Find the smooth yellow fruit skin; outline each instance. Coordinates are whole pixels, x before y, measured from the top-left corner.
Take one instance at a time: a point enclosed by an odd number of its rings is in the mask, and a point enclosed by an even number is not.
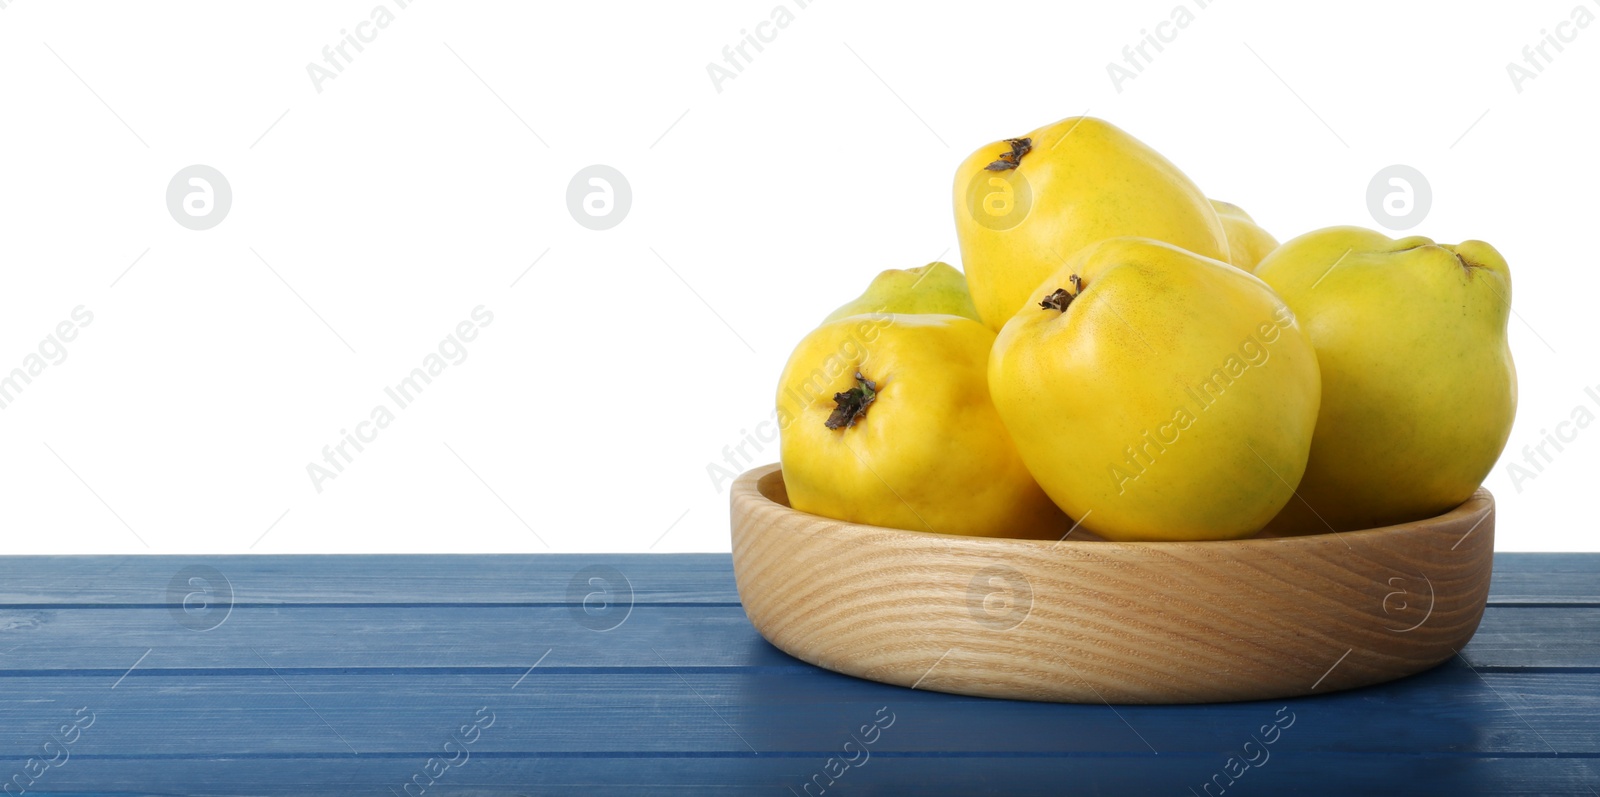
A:
[[[1148,239],[1120,238],[1090,246],[1047,280],[1000,332],[990,359],[989,380],[996,406],[1031,473],[1061,508],[1095,534],[1118,541],[1233,539],[1256,533],[1289,501],[1305,467],[1318,412],[1320,378],[1311,342],[1282,301],[1261,281],[1234,266]],[[1038,305],[1059,287],[1071,293],[1074,273],[1083,279],[1082,293],[1063,312]]]
[[[990,400],[984,367],[995,335],[978,322],[956,316],[893,314],[851,317],[823,324],[799,343],[784,370],[777,394],[782,471],[793,508],[829,518],[902,529],[964,535],[1048,538],[1066,534],[1066,520],[1025,469]],[[853,427],[830,429],[824,424],[835,408],[834,394],[856,387],[856,372],[877,383],[877,397]]]
[[[1494,466],[1509,436],[1517,401],[1515,366],[1506,340],[1512,282],[1506,260],[1489,244],[1472,240],[1450,247],[1419,236],[1397,239],[1355,226],[1318,230],[1286,242],[1257,267],[1256,274],[1278,291],[1306,327],[1317,350],[1323,378],[1322,409],[1300,495],[1270,527],[1276,532],[1311,533],[1374,527],[1435,516],[1468,499]]]
[[[958,166],[954,183],[954,210],[962,261],[976,308],[987,325],[998,331],[1023,305],[1035,288],[1081,248],[1104,239],[1121,236],[1140,236],[1164,241],[1196,253],[1227,262],[1229,245],[1222,224],[1204,194],[1170,161],[1119,128],[1093,117],[1072,117],[1031,132],[1032,149],[1014,170],[988,171],[984,168],[1012,149],[1005,140],[981,147]]]
[[[1228,243],[1230,264],[1251,272],[1268,254],[1279,246],[1279,241],[1257,224],[1250,215],[1237,205],[1216,200],[1209,200],[1224,228]]]
[[[891,313],[922,314],[950,314],[979,321],[964,275],[958,270],[942,262],[934,262],[916,268],[886,270],[877,275],[861,295],[835,310],[824,319],[824,323],[855,315]]]

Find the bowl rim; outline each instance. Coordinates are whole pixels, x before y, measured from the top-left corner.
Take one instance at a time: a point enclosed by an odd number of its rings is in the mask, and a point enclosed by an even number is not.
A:
[[[1462,541],[1495,513],[1494,495],[1481,485],[1463,503],[1435,516],[1383,526],[1347,531],[1332,530],[1307,534],[1215,540],[1179,540],[1117,541],[1102,539],[1068,539],[1072,531],[1056,540],[998,536],[994,537],[903,529],[860,523],[807,513],[774,499],[763,487],[773,476],[782,481],[782,463],[770,463],[749,469],[737,478],[731,489],[733,499],[737,501],[742,496],[765,503],[780,511],[802,515],[854,532],[905,536],[906,540],[935,541],[948,545],[951,539],[1003,549],[1023,551],[1032,549],[1098,551],[1102,553],[1148,551],[1154,546],[1173,552],[1188,547],[1203,547],[1214,550],[1218,546],[1241,548],[1271,546],[1279,550],[1290,545],[1309,547],[1323,546],[1334,540],[1342,540],[1347,544],[1354,542],[1370,542],[1400,534],[1423,534],[1439,531],[1463,519],[1481,515],[1463,536]]]

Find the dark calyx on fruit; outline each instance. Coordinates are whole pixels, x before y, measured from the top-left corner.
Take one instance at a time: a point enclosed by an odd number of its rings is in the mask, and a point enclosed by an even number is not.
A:
[[[834,394],[836,407],[824,424],[829,429],[852,428],[876,399],[876,383],[866,378],[858,371],[855,375],[857,382],[856,388]]]
[[[1017,168],[1023,156],[1027,155],[1032,149],[1031,138],[1023,138],[1009,139],[1005,141],[1011,148],[1010,152],[1000,154],[999,159],[987,165],[985,170],[994,171],[1003,171]]]
[[[1083,281],[1078,275],[1074,274],[1068,278],[1074,292],[1070,294],[1067,290],[1058,288],[1046,297],[1039,303],[1042,309],[1055,310],[1064,313],[1075,298],[1082,293],[1084,286]]]

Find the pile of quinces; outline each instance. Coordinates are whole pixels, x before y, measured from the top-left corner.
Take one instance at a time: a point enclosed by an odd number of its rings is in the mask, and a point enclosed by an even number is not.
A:
[[[1515,370],[1506,337],[1512,287],[1507,262],[1487,243],[1440,244],[1423,237],[1394,238],[1356,227],[1323,228],[1280,244],[1239,207],[1208,199],[1172,162],[1112,124],[1083,116],[979,148],[955,172],[954,207],[964,274],[943,263],[884,272],[801,341],[785,368],[777,394],[783,476],[793,508],[834,519],[936,533],[1060,539],[1077,527],[1107,540],[1132,541],[1237,539],[1260,533],[1307,534],[1383,526],[1435,516],[1468,499],[1493,466],[1507,440],[1516,405]]]

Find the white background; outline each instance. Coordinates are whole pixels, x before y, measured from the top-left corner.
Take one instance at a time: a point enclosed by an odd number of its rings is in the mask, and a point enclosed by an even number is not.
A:
[[[1490,240],[1512,263],[1516,289],[1511,335],[1522,395],[1506,458],[1487,481],[1499,498],[1498,549],[1600,551],[1590,502],[1600,470],[1600,429],[1583,430],[1536,478],[1513,485],[1506,463],[1589,400],[1582,389],[1598,384],[1595,235],[1600,24],[1559,29],[1572,40],[1518,90],[1506,69],[1589,0],[1489,4],[1364,2],[1324,5],[1182,0],[1195,18],[1137,77],[1116,88],[1106,70],[1180,2],[883,4],[783,1],[796,19],[718,91],[706,67],[773,13],[780,0],[671,4],[414,1],[319,92],[306,71],[380,0],[276,3],[0,3],[0,371],[17,367],[80,304],[95,320],[0,415],[1,553],[647,551],[728,550],[726,491],[707,470],[770,416],[776,376],[797,339],[881,269],[958,259],[949,202],[953,168],[972,148],[1081,112],[1109,119],[1169,156],[1212,196],[1241,204],[1281,239],[1328,224],[1374,224],[1364,199],[1369,178],[1390,163],[1414,165],[1432,183],[1433,208],[1414,234]],[[320,494],[305,468],[370,410],[479,304],[495,319],[453,364]],[[568,214],[565,186],[578,169],[597,162],[619,168],[633,188],[630,215],[610,231],[585,230]],[[229,216],[208,232],[179,227],[164,206],[167,181],[190,163],[219,168],[235,195]],[[777,459],[775,444],[744,448],[758,464]]]

